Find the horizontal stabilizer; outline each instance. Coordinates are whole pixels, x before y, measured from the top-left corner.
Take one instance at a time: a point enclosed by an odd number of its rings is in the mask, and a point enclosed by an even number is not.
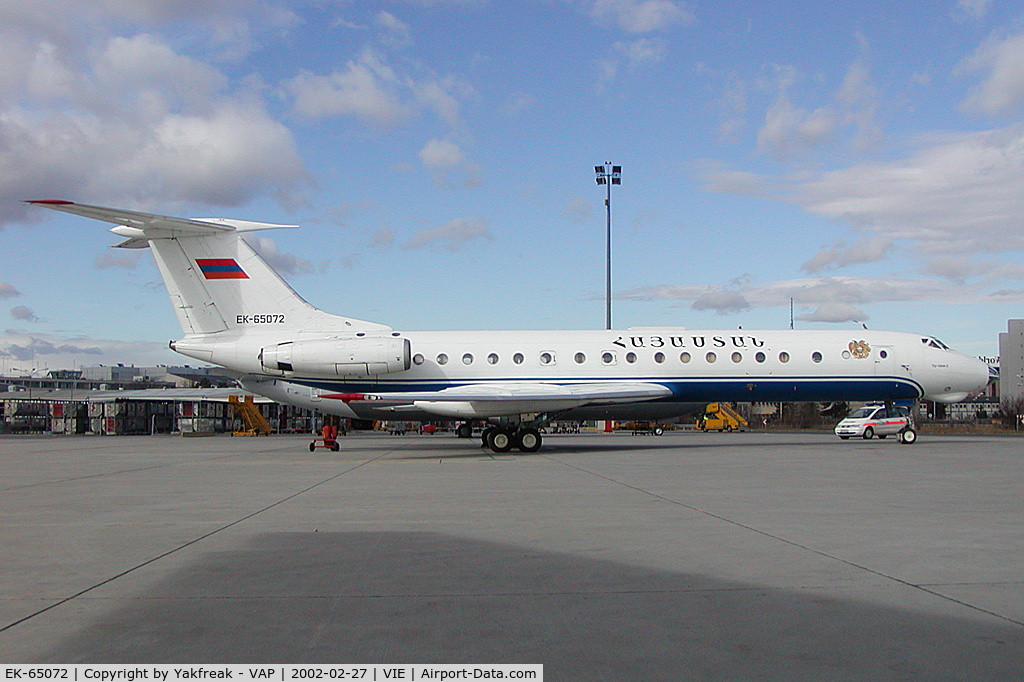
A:
[[[129,228],[135,228],[132,232],[114,230],[119,234],[130,239],[152,239],[169,238],[187,235],[210,235],[236,231],[241,232],[257,230],[298,227],[294,225],[281,225],[249,221],[217,218],[192,219],[169,217],[122,209],[114,209],[59,200],[35,200],[28,203]],[[122,243],[120,247],[133,248],[134,244]]]

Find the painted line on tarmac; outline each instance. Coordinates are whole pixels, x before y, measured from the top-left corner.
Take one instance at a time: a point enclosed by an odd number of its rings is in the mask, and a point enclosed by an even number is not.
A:
[[[360,468],[384,458],[399,450],[397,448],[387,450],[377,456],[360,462],[342,471],[224,525],[160,554],[53,603],[37,611],[16,620],[0,628],[0,634],[40,615],[76,599],[98,588],[111,583],[138,570],[221,532],[240,524],[318,488]],[[220,457],[212,459],[224,459]]]
[[[967,608],[1019,626],[1024,626],[1024,622],[941,593],[933,589],[929,589],[929,584],[916,584],[900,578],[828,553],[718,514],[617,479],[610,477],[571,463],[561,461],[549,455],[544,455],[548,460],[625,488],[636,491],[657,499],[689,510],[780,542],[883,578]]]

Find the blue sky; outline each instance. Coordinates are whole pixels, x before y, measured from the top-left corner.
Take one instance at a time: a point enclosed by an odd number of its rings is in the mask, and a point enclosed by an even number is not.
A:
[[[0,0],[0,360],[2,372],[111,363],[179,363],[165,343],[181,334],[149,253],[109,249],[118,240],[97,223],[24,205],[24,199],[55,198],[176,215],[228,217],[301,224],[303,229],[261,233],[257,246],[307,300],[324,309],[405,329],[604,328],[604,190],[595,183],[593,166],[608,161],[623,166],[623,185],[613,188],[614,326],[676,325],[692,328],[788,328],[792,297],[797,328],[878,328],[929,333],[970,354],[994,355],[1007,318],[1024,316],[1024,11],[1015,3],[969,0],[934,3],[717,3],[670,0],[397,0],[393,2],[222,0],[83,2]]]

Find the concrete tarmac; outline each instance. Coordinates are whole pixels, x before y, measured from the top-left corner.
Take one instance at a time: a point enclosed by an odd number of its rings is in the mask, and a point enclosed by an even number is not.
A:
[[[547,680],[1024,680],[1024,441],[1015,438],[922,436],[912,447],[885,440],[843,442],[828,434],[753,434],[602,435],[548,436],[540,453],[493,455],[453,436],[353,434],[341,440],[342,452],[308,451],[309,437],[2,437],[0,447],[0,661],[68,663],[543,663]]]

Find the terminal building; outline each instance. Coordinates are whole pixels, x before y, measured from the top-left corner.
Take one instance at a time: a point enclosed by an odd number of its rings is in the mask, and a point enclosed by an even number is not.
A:
[[[1011,401],[1020,401],[1024,406],[1024,319],[1010,319],[1008,323],[1007,332],[999,334],[999,395],[1002,400]]]
[[[247,429],[237,403],[251,402],[274,433],[310,433],[319,427],[318,416],[314,411],[289,405],[280,405],[260,396],[254,396],[236,388],[156,388],[158,389],[74,391],[66,390],[8,392],[0,395],[0,432],[15,433],[89,434],[102,435],[136,435],[170,433],[193,435],[237,432]]]

